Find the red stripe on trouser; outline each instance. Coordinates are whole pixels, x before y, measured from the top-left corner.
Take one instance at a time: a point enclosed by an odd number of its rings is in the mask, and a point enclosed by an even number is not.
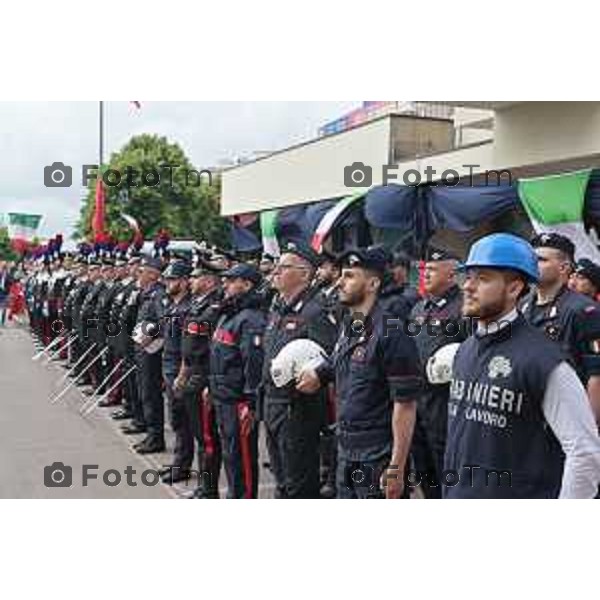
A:
[[[200,404],[200,416],[202,424],[202,428],[204,444],[204,451],[207,456],[213,456],[215,453],[215,443],[212,435],[211,426],[212,410],[210,405],[202,399],[202,392],[199,392],[200,396],[199,402]]]
[[[42,331],[43,343],[47,346],[51,341],[51,335],[50,324],[47,318],[44,318],[42,324]]]
[[[251,433],[244,435],[242,431],[242,414],[249,412],[249,406],[247,402],[240,402],[237,406],[239,429],[239,436],[241,453],[243,476],[245,491],[245,496],[248,500],[253,498],[252,456],[251,458],[250,440],[249,437]]]
[[[329,385],[327,390],[327,394],[326,415],[328,425],[333,425],[336,421],[336,398],[335,389],[333,385]]]

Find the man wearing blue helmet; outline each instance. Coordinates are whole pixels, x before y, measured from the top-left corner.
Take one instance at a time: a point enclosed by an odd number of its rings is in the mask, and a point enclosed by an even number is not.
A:
[[[444,497],[452,498],[594,498],[600,478],[600,442],[585,390],[572,367],[566,362],[559,348],[541,332],[529,325],[517,309],[519,299],[525,292],[528,284],[537,282],[539,275],[536,253],[526,240],[507,234],[494,234],[479,241],[472,247],[466,264],[463,315],[479,319],[477,330],[460,347],[454,361],[449,404],[449,420],[444,477]]]

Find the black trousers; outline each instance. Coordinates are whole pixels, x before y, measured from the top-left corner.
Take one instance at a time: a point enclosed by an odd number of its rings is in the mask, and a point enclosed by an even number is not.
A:
[[[267,444],[271,466],[277,485],[277,494],[278,498],[303,499],[319,499],[320,487],[320,433],[323,417],[323,401],[321,397],[307,396],[287,403],[267,398],[265,404],[265,421],[267,436]]]
[[[442,496],[441,480],[444,466],[444,459],[448,418],[448,387],[441,387],[437,389],[430,389],[420,398],[417,407],[417,420],[412,444],[411,453],[415,471],[417,471],[422,490],[427,498],[439,500]]]
[[[153,441],[164,443],[164,400],[162,388],[162,357],[160,352],[153,354],[149,354],[141,350],[136,350],[136,363],[138,367],[138,392],[142,408],[143,416],[148,435]]]
[[[174,466],[179,467],[183,470],[187,470],[191,468],[194,456],[194,437],[188,411],[186,407],[185,394],[176,393],[173,387],[174,377],[172,373],[164,372],[163,374],[170,426],[175,436],[175,441],[174,454],[172,462]]]
[[[228,403],[214,402],[215,415],[221,441],[222,455],[228,486],[227,498],[232,499],[254,499],[258,497],[258,424],[255,422],[250,432],[246,434],[242,431],[241,412],[248,408],[246,402],[234,402]]]
[[[219,483],[222,461],[221,442],[216,419],[214,407],[210,402],[205,402],[202,397],[203,388],[184,394],[185,404],[189,419],[192,433],[196,446],[198,469],[198,493],[208,499],[215,499],[219,497]]]

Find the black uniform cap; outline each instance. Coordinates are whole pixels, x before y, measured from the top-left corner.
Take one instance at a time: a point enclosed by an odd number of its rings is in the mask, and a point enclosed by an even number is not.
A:
[[[223,273],[223,270],[209,264],[205,263],[200,263],[191,271],[190,277],[201,277],[206,275],[219,276]]]
[[[532,239],[531,244],[534,248],[552,248],[564,252],[570,259],[573,263],[575,254],[575,245],[568,237],[555,233],[544,233],[536,236]]]
[[[222,273],[222,277],[229,279],[240,278],[251,282],[255,285],[258,285],[262,280],[262,276],[256,268],[248,264],[241,263]]]
[[[176,279],[188,277],[190,275],[191,269],[190,265],[184,261],[176,261],[169,264],[162,274],[163,278],[168,279]]]
[[[402,251],[397,251],[392,253],[390,260],[390,266],[395,267],[401,266],[407,268],[409,268],[411,264],[411,259],[408,254]]]
[[[459,260],[453,253],[446,249],[432,246],[427,249],[424,260],[427,262],[440,262],[454,260]]]
[[[150,268],[154,269],[158,271],[162,271],[163,264],[160,258],[155,257],[151,256],[147,256],[143,258],[142,257],[141,266]]]
[[[589,259],[583,258],[578,261],[575,270],[576,273],[585,277],[600,291],[600,266]]]
[[[342,267],[359,268],[367,269],[384,275],[389,263],[389,253],[381,247],[368,247],[370,248],[357,249],[351,250],[342,254],[339,258],[339,263]]]
[[[284,248],[283,252],[289,254],[293,254],[305,260],[314,267],[317,268],[321,263],[321,259],[317,253],[311,248],[307,245],[302,243],[290,242]]]

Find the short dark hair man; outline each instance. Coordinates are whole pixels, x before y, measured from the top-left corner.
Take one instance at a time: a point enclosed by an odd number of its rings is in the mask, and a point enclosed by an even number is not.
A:
[[[314,391],[331,379],[335,379],[338,404],[338,466],[337,489],[339,498],[376,498],[384,495],[388,498],[402,498],[405,493],[405,470],[415,422],[416,404],[422,385],[421,370],[414,341],[406,334],[401,326],[384,323],[385,315],[379,300],[379,296],[387,263],[387,254],[378,248],[350,251],[342,257],[342,273],[339,283],[340,300],[352,314],[349,325],[341,334],[331,359],[315,370],[306,370],[299,381],[298,389],[307,392]]]

